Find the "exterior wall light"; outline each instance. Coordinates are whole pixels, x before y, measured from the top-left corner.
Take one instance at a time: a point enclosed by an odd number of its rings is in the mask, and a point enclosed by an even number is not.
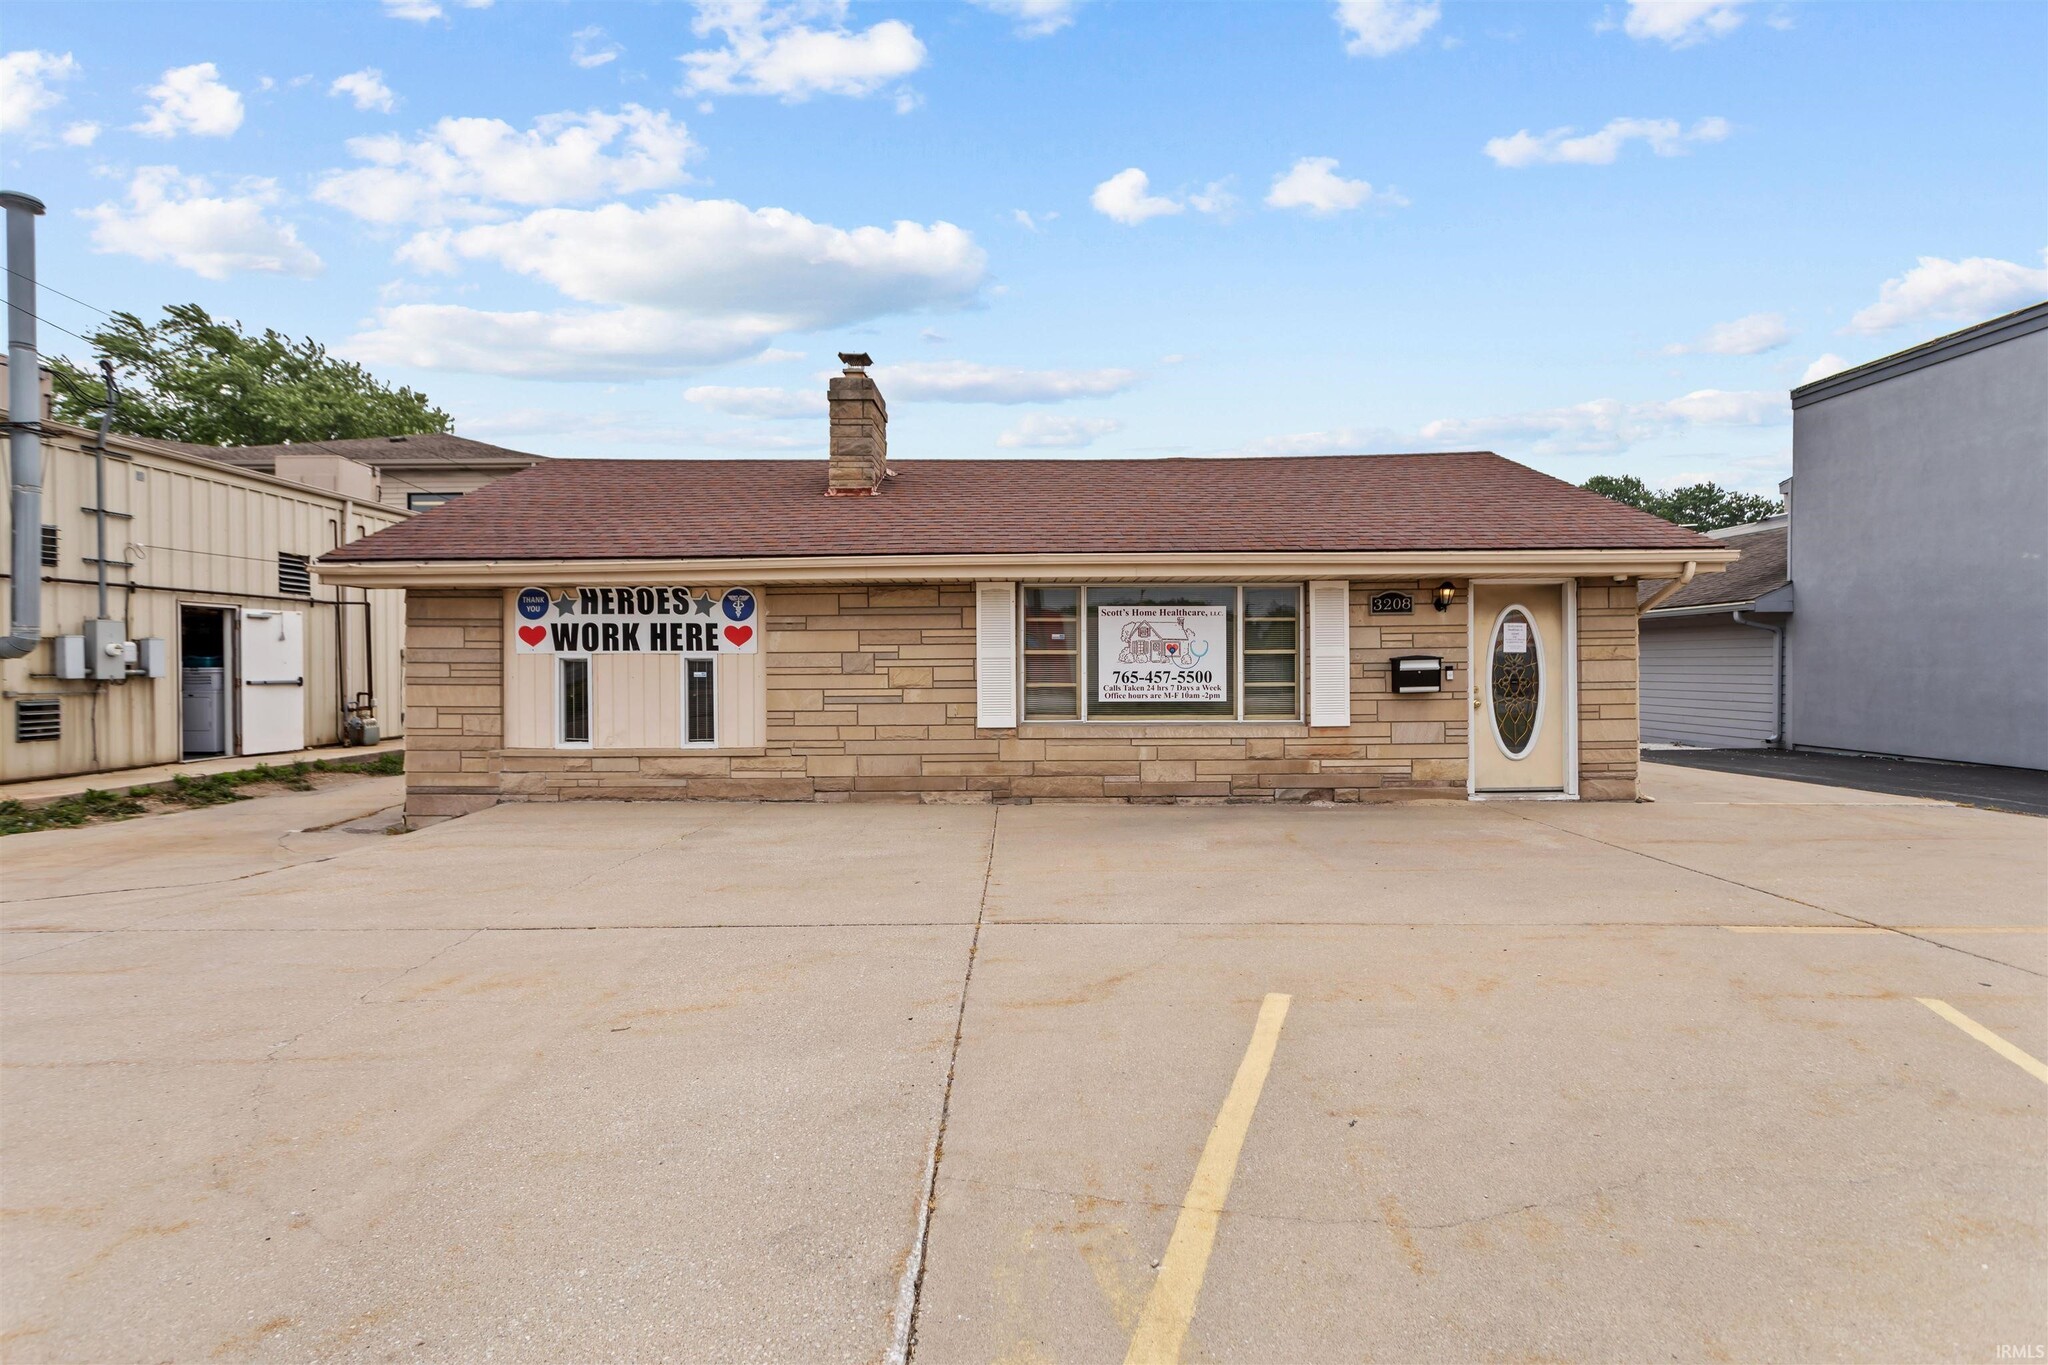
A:
[[[1434,606],[1439,613],[1446,612],[1455,600],[1456,592],[1456,586],[1450,581],[1446,580],[1437,587],[1434,594]]]

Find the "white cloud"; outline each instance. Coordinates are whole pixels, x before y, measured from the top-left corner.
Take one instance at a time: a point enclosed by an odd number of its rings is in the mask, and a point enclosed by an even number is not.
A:
[[[1750,356],[1773,350],[1786,344],[1795,335],[1782,315],[1774,313],[1758,313],[1709,327],[1697,340],[1689,343],[1675,343],[1664,348],[1667,355],[1706,354],[1730,356]]]
[[[103,129],[100,123],[89,121],[77,121],[66,126],[61,135],[61,140],[65,145],[75,147],[88,147],[93,145]]]
[[[1853,363],[1834,353],[1825,353],[1811,362],[1798,382],[1801,387],[1853,367]]]
[[[823,449],[827,438],[822,423],[814,430],[766,429],[756,426],[722,430],[680,425],[648,412],[596,412],[521,408],[492,411],[482,417],[459,416],[456,425],[463,436],[504,441],[529,441],[536,437],[571,436],[577,446],[660,445],[664,456],[685,455],[693,446],[723,451],[786,452]],[[577,453],[555,441],[556,453]]]
[[[1614,399],[1599,399],[1558,408],[1465,419],[1441,419],[1422,426],[1419,434],[1424,443],[1443,448],[1473,448],[1502,446],[1530,455],[1618,453],[1639,442],[1700,427],[1746,427],[1770,425],[1788,421],[1789,409],[1785,396],[1778,392],[1699,390],[1672,400],[1629,403]]]
[[[747,357],[780,330],[772,324],[735,317],[692,318],[652,307],[494,312],[451,304],[405,304],[378,310],[375,325],[350,340],[349,354],[368,362],[520,378],[556,380],[631,379],[672,375]]]
[[[1741,7],[1747,0],[1631,0],[1623,26],[1628,36],[1641,40],[1655,40],[1675,49],[1722,37],[1732,32],[1744,22]]]
[[[17,135],[26,132],[33,124],[37,115],[62,103],[64,96],[53,88],[56,84],[75,79],[82,69],[71,53],[58,54],[36,49],[23,49],[0,55],[0,134]]]
[[[1723,141],[1733,129],[1727,120],[1716,116],[1698,120],[1688,131],[1673,119],[1616,118],[1594,133],[1579,135],[1570,127],[1555,128],[1539,136],[1522,129],[1512,136],[1491,138],[1484,146],[1484,153],[1502,167],[1521,168],[1537,164],[1570,164],[1605,165],[1613,163],[1629,141],[1645,141],[1657,156],[1684,155],[1690,145]]]
[[[1337,0],[1336,17],[1347,38],[1345,49],[1350,55],[1384,57],[1413,46],[1437,23],[1440,13],[1436,0]]]
[[[848,326],[889,314],[962,305],[972,300],[986,273],[986,255],[967,232],[946,222],[840,229],[779,208],[755,209],[730,201],[668,196],[641,210],[617,203],[590,210],[548,209],[508,223],[423,234],[406,248],[413,259],[451,268],[481,260],[551,285],[583,308],[498,314],[454,305],[417,304],[387,309],[355,345],[364,358],[439,368],[532,377],[629,377],[677,373],[757,355],[779,334]]]
[[[337,78],[329,88],[329,95],[348,95],[357,110],[391,112],[395,103],[394,93],[384,82],[381,71],[375,68],[365,68]]]
[[[927,51],[910,26],[899,20],[886,20],[858,32],[845,27],[847,0],[699,0],[693,30],[700,35],[722,34],[726,46],[683,54],[686,92],[697,94],[766,94],[794,103],[818,94],[868,96],[922,67]]]
[[[370,221],[384,224],[504,217],[506,205],[530,207],[568,203],[677,185],[687,180],[683,165],[698,151],[685,126],[666,113],[628,104],[615,112],[560,113],[542,116],[525,132],[492,118],[445,118],[411,140],[392,134],[349,139],[349,152],[370,165],[326,174],[315,188],[315,197]]]
[[[1292,456],[1366,453],[1411,450],[1417,443],[1414,435],[1380,427],[1340,427],[1331,429],[1288,434],[1258,439],[1222,453],[1241,456]]]
[[[1111,418],[1085,418],[1031,413],[998,436],[996,443],[1001,448],[1046,448],[1073,449],[1089,446],[1098,438],[1122,430],[1123,423]]]
[[[1037,370],[981,364],[958,360],[908,363],[875,367],[871,372],[890,399],[1002,404],[1047,403],[1117,394],[1135,385],[1140,377],[1132,370],[1118,368]]]
[[[1999,259],[1978,257],[1953,261],[1931,256],[1918,257],[1917,266],[1882,284],[1878,301],[1855,313],[1844,332],[1872,334],[1910,323],[1928,321],[1977,322],[2048,297],[2048,250],[2043,251],[2044,269]]]
[[[216,281],[244,271],[311,277],[324,267],[319,257],[299,240],[294,226],[273,220],[267,211],[279,201],[274,180],[242,180],[229,195],[216,195],[203,177],[183,175],[173,166],[140,167],[129,186],[127,204],[104,203],[83,213],[93,224],[92,241],[96,251],[129,255],[153,262],[169,262]]]
[[[1116,174],[1094,187],[1090,201],[1095,210],[1116,221],[1128,225],[1137,225],[1151,218],[1179,214],[1191,207],[1205,214],[1223,214],[1235,207],[1238,200],[1229,190],[1227,181],[1211,182],[1204,190],[1178,198],[1150,194],[1149,176],[1142,170],[1133,166]]]
[[[244,111],[241,95],[221,81],[215,64],[208,61],[165,71],[159,83],[148,90],[152,103],[145,108],[142,121],[132,126],[132,130],[148,136],[169,138],[184,131],[199,136],[223,137],[231,134],[243,123]]]
[[[1336,174],[1337,160],[1329,157],[1303,157],[1296,160],[1288,171],[1276,177],[1264,202],[1269,208],[1298,208],[1318,216],[1326,216],[1360,207],[1374,201],[1403,206],[1407,201],[1397,194],[1386,192],[1376,194],[1368,181],[1346,179]]]
[[[389,17],[423,23],[445,17],[444,7],[436,0],[383,0],[384,13]],[[460,7],[475,9],[489,8],[495,0],[454,0]]]
[[[685,400],[731,415],[760,418],[780,419],[821,416],[827,412],[826,395],[822,389],[798,390],[768,387],[695,386],[685,390]]]
[[[1080,0],[971,0],[976,6],[1010,19],[1017,35],[1026,38],[1046,36],[1071,25]]]
[[[615,61],[624,51],[621,44],[609,40],[605,30],[601,26],[592,25],[572,33],[571,61],[577,66],[586,69],[594,69]]]

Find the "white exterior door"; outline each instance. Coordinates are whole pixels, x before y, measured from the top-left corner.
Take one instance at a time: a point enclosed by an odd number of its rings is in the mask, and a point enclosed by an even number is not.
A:
[[[245,609],[239,613],[240,627],[241,702],[242,754],[286,753],[305,748],[304,613],[295,611]]]
[[[1472,718],[1475,789],[1480,792],[1556,792],[1566,787],[1566,716],[1576,700],[1569,696],[1564,663],[1565,622],[1562,588],[1555,585],[1509,585],[1478,583],[1471,595],[1476,650],[1471,673]]]

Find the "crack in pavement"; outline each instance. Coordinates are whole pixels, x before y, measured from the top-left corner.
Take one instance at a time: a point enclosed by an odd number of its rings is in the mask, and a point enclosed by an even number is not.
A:
[[[1673,868],[1843,919],[1857,925],[1879,930],[2039,978],[2048,978],[2048,973],[1966,949],[1899,928],[1710,871],[1685,864],[1538,818],[1533,814],[1516,811],[1517,816],[1531,823]]]
[[[916,1328],[926,1270],[931,1215],[938,1185],[946,1127],[964,1027],[964,1020],[995,863],[1001,806],[992,806],[984,870],[973,931],[969,946],[938,1119],[929,1153],[915,1237],[904,1269],[891,1325],[891,1344],[886,1359],[889,1365],[908,1365],[916,1346]]]

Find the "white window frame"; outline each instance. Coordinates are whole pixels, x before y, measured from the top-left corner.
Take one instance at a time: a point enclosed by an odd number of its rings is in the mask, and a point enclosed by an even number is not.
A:
[[[1099,724],[1106,725],[1302,724],[1307,704],[1308,681],[1306,676],[1309,615],[1307,583],[1295,580],[1244,582],[1186,579],[1091,584],[1080,582],[1021,581],[1015,585],[1015,631],[1017,719],[1019,725]],[[1088,611],[1090,587],[1226,587],[1233,591],[1232,715],[1153,716],[1115,715],[1089,716],[1089,668],[1095,646]],[[1024,599],[1029,590],[1046,588],[1076,591],[1076,671],[1077,716],[1027,716],[1025,689]],[[1247,588],[1291,588],[1296,592],[1295,709],[1292,715],[1246,716],[1244,709],[1245,595]]]
[[[715,749],[719,746],[718,721],[719,699],[722,686],[718,655],[694,656],[684,655],[682,661],[680,684],[681,696],[679,748],[701,750]],[[710,739],[694,740],[690,739],[690,696],[691,664],[706,661],[710,667],[710,683],[712,694],[711,721],[712,733]]]
[[[594,747],[595,725],[595,683],[593,655],[580,653],[563,653],[554,656],[553,723],[556,749],[590,749]],[[580,661],[585,668],[586,724],[587,739],[571,740],[566,737],[566,696],[565,665],[571,661]]]

